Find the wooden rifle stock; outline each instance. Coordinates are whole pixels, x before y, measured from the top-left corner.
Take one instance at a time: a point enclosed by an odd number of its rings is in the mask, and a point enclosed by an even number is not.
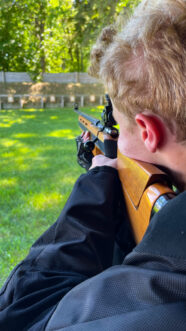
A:
[[[167,202],[166,197],[172,198],[174,194],[173,190],[169,187],[169,180],[167,175],[157,167],[151,164],[140,161],[133,160],[125,156],[118,151],[118,168],[119,176],[121,181],[128,214],[136,243],[139,243],[142,239],[149,224],[154,206],[163,197],[162,206]]]
[[[118,164],[118,171],[122,186],[125,202],[133,233],[136,243],[139,243],[142,239],[148,226],[153,213],[156,212],[164,206],[169,199],[174,197],[175,195],[171,187],[171,184],[166,173],[161,170],[157,167],[151,164],[129,158],[125,156],[118,151],[117,150]],[[93,151],[93,155],[104,154],[104,135],[103,131],[100,131],[100,125],[96,124],[101,122],[85,114],[77,111],[79,114],[79,125],[83,131],[90,131],[91,139],[95,141],[95,147]]]

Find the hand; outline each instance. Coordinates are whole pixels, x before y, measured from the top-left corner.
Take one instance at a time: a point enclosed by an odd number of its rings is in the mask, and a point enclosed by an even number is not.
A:
[[[77,160],[80,166],[86,169],[86,170],[90,170],[89,169],[92,164],[92,160],[93,156],[92,150],[94,149],[94,143],[90,141],[89,142],[90,136],[89,132],[83,132],[81,135],[81,136],[76,137],[77,155]]]
[[[92,166],[89,168],[92,169],[98,166],[107,166],[117,169],[117,159],[111,159],[101,154],[97,155],[92,159]]]
[[[105,156],[101,154],[100,154],[93,157],[92,162],[92,164],[89,170],[94,168],[98,166],[107,166],[112,167],[116,169],[117,169],[117,157],[116,159],[112,159]],[[90,140],[90,132],[86,131],[87,132],[83,132],[81,136],[84,143]],[[104,135],[104,139],[112,140],[116,140],[105,134]]]

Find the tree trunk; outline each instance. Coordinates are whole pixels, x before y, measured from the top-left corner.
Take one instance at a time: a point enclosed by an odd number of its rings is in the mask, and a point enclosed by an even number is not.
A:
[[[76,54],[77,68],[77,72],[81,71],[80,70],[80,58],[79,49],[79,45],[77,45],[76,48]]]
[[[35,20],[35,25],[37,33],[37,37],[39,40],[40,58],[40,67],[42,75],[44,72],[45,74],[46,64],[45,54],[43,42],[44,40],[45,24],[46,16],[45,4],[43,3],[44,4],[40,4],[40,13],[39,17],[36,17]]]
[[[84,64],[83,51],[82,47],[80,47],[80,51],[81,63],[81,72],[84,72]]]

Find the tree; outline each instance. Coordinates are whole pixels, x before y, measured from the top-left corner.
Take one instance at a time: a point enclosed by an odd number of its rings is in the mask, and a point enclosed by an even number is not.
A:
[[[65,53],[64,46],[62,43],[62,38],[64,38],[63,27],[63,15],[65,17],[70,15],[69,8],[70,10],[69,1],[65,0],[56,1],[38,0],[37,2],[34,0],[1,0],[0,23],[0,70],[7,71],[27,71],[38,76],[46,71],[53,69],[55,72],[54,65],[51,69],[50,66],[51,62],[54,55],[57,49],[58,59],[60,56],[61,60],[65,56],[60,53]],[[58,47],[60,43],[59,42],[61,38],[61,47]]]
[[[75,13],[73,17],[74,25],[75,29],[71,41],[70,49],[71,57],[73,60],[76,71],[85,71],[87,67],[90,51],[90,49],[98,35],[104,26],[112,24],[116,22],[118,16],[121,12],[126,13],[131,13],[134,8],[141,0],[120,0],[116,1],[110,0],[96,0],[92,1],[84,0],[74,0],[73,6],[75,10]]]
[[[118,15],[123,12],[131,12],[139,0],[96,0],[92,1],[84,0],[1,0],[0,21],[0,70],[7,71],[27,71],[35,78],[41,79],[44,72],[53,72],[86,71],[89,58],[90,49],[102,28],[107,25],[112,24],[117,20]]]

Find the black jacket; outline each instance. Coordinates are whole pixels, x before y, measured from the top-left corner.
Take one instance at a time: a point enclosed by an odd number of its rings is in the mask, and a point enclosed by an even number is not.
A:
[[[0,295],[0,331],[20,331],[24,330],[35,331],[49,330],[82,331],[101,330],[110,331],[117,330],[138,331],[177,330],[182,331],[186,330],[186,192],[173,199],[157,214],[153,217],[143,240],[131,253],[127,255],[122,264],[112,266],[114,242],[117,228],[115,217],[121,188],[116,170],[108,167],[101,167],[90,171],[78,179],[70,197],[58,220],[38,239],[31,249],[29,255],[15,268],[2,289]]]

